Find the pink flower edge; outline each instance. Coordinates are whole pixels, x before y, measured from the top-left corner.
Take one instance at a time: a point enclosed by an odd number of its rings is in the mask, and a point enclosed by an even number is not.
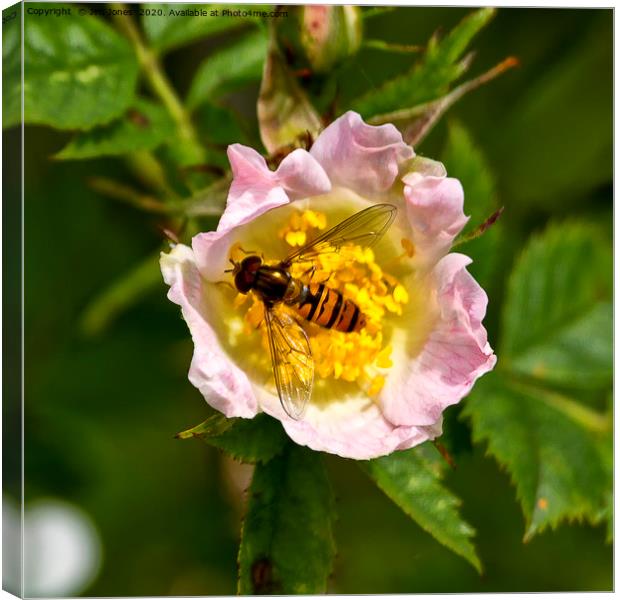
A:
[[[170,287],[169,298],[180,306],[194,338],[195,350],[189,377],[211,406],[229,416],[252,417],[262,410],[280,420],[291,439],[300,444],[353,459],[371,459],[416,445],[440,435],[443,409],[462,400],[479,376],[492,369],[496,361],[482,325],[488,298],[465,268],[471,262],[466,256],[446,253],[468,219],[463,212],[463,190],[458,180],[447,177],[442,164],[415,156],[394,126],[373,127],[365,124],[359,115],[349,112],[339,118],[320,135],[310,152],[298,149],[284,159],[277,170],[271,171],[262,157],[252,149],[236,144],[228,148],[234,177],[224,214],[216,231],[199,234],[192,240],[192,249],[178,245],[170,255],[162,255],[162,273]],[[204,298],[205,281],[219,281],[228,265],[228,252],[239,227],[249,224],[268,211],[296,200],[329,192],[333,186],[343,186],[379,203],[407,165],[412,171],[402,176],[404,191],[401,202],[388,198],[401,206],[399,222],[410,234],[416,249],[414,267],[435,280],[439,317],[421,352],[407,359],[404,368],[393,367],[377,403],[364,396],[345,402],[334,401],[321,408],[310,405],[302,421],[291,420],[283,410],[276,395],[255,387],[222,348],[210,320],[219,318],[209,312],[208,300]]]
[[[320,134],[309,152],[324,168],[333,184],[348,188],[362,195],[371,196],[387,191],[393,184],[404,164],[414,157],[413,149],[404,142],[401,133],[391,124],[376,126],[367,125],[358,113],[349,111],[337,119]]]
[[[447,254],[455,237],[459,234],[468,220],[463,211],[464,195],[462,186],[458,180],[450,177],[413,173],[403,177],[404,187],[405,208],[416,252],[419,267],[433,267],[441,257]]]
[[[322,451],[357,460],[366,460],[390,454],[397,450],[407,449],[441,435],[441,417],[432,426],[396,426],[386,419],[377,405],[367,398],[361,397],[342,402],[335,401],[322,411],[310,406],[302,420],[293,420],[284,413],[277,399],[265,402],[262,407],[265,412],[280,420],[289,437],[298,444],[307,446],[316,451]]]
[[[488,300],[485,292],[465,268],[472,260],[462,254],[452,253],[441,259],[432,273],[437,283],[438,320],[420,353],[408,361],[405,367],[401,366],[387,382],[381,395],[382,411],[385,417],[396,425],[410,425],[427,426],[436,422],[447,407],[457,403],[469,393],[477,378],[495,367],[496,358],[487,340],[487,333],[482,323]]]
[[[190,330],[194,344],[194,353],[189,373],[189,381],[198,388],[210,405],[228,417],[254,417],[258,411],[258,404],[248,377],[226,354],[219,343],[217,335],[209,321],[209,312],[203,292],[203,282],[195,261],[194,254],[189,247],[179,244],[168,254],[162,253],[160,263],[164,280],[170,287],[168,294],[170,300],[181,307],[183,316]]]

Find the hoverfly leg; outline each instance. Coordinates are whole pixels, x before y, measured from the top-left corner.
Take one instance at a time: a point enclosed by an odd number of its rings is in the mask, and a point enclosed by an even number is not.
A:
[[[301,276],[304,277],[309,276],[308,278],[311,282],[313,278],[316,271],[316,266],[313,264],[310,268],[303,272]]]
[[[316,265],[312,265],[312,266],[301,274],[301,278],[306,278],[311,282],[315,283],[313,279],[316,273]],[[333,273],[330,273],[326,278],[318,282],[319,284],[323,284],[327,283],[330,279]]]
[[[248,251],[239,245],[236,247],[243,253],[249,256],[252,255],[252,256],[256,255],[260,255],[262,259],[262,254],[258,254],[260,253],[256,251]]]
[[[231,258],[229,258],[229,262],[234,266],[232,268],[224,270],[224,273],[234,273],[237,268],[238,270],[238,263]]]

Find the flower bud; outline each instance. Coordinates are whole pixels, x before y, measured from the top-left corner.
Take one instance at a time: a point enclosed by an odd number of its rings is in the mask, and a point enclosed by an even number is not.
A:
[[[326,72],[339,62],[357,52],[361,44],[362,38],[362,21],[359,7],[354,6],[307,5],[300,8],[300,32],[301,44],[312,69],[320,74]]]

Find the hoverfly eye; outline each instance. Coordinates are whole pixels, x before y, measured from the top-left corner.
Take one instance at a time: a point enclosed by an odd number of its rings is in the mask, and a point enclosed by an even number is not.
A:
[[[256,279],[256,273],[262,262],[261,258],[257,256],[249,256],[242,261],[240,265],[239,270],[236,274],[234,279],[235,285],[238,291],[244,294],[248,293],[252,288]]]
[[[249,271],[254,273],[258,267],[262,264],[262,259],[258,256],[252,255],[243,259],[241,263],[241,271]]]
[[[239,271],[235,277],[234,282],[236,287],[239,292],[245,294],[249,292],[252,286],[253,280],[254,278],[249,279],[247,271]]]

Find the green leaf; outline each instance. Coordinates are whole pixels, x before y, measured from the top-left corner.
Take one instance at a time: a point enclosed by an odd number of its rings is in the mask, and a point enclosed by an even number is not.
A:
[[[243,525],[238,561],[239,565],[238,594],[325,594],[335,552],[332,528],[335,514],[333,497],[321,455],[305,448],[290,443],[285,452],[264,465],[257,465],[249,492],[247,509]]]
[[[226,16],[223,11],[227,10],[233,12],[238,10],[246,13],[254,11],[260,11],[262,7],[258,5],[187,4],[178,3],[161,4],[157,3],[151,4],[143,4],[142,23],[147,39],[155,50],[161,53],[166,52],[199,39],[204,38],[226,31],[238,28],[257,18],[252,16]]]
[[[190,109],[194,109],[206,101],[213,100],[247,83],[260,80],[267,49],[268,42],[266,32],[258,30],[237,40],[229,46],[215,52],[200,65],[190,87],[187,99],[187,104]]]
[[[464,213],[471,217],[462,234],[465,235],[478,227],[492,214],[500,208],[497,199],[495,182],[486,159],[465,128],[457,122],[450,122],[447,143],[442,156],[442,160],[450,176],[458,179],[464,188]],[[500,217],[499,221],[492,226],[479,238],[467,243],[463,251],[475,261],[468,269],[485,289],[493,285],[501,257],[497,250],[502,241],[504,226],[502,222],[504,217]]]
[[[153,150],[175,134],[175,125],[164,108],[147,100],[137,100],[122,118],[116,120],[107,125],[101,126],[85,132],[78,133],[54,158],[61,160],[74,159],[85,159],[109,155],[120,155],[141,150]]]
[[[441,543],[468,561],[481,573],[482,567],[471,539],[475,533],[474,529],[462,519],[457,509],[461,501],[441,484],[442,459],[435,449],[426,445],[359,464],[368,472],[382,491],[425,530]]]
[[[219,436],[225,433],[231,429],[238,419],[236,418],[227,418],[222,414],[218,413],[213,415],[203,422],[194,427],[176,434],[175,438],[180,439],[189,439],[195,437],[206,439]]]
[[[593,519],[594,523],[603,522],[606,526],[606,543],[612,543],[614,535],[614,491],[612,485],[609,485],[605,497],[602,510]],[[613,482],[614,472],[614,450],[613,446],[614,442],[613,430],[610,428],[603,438],[598,446],[602,464],[609,482]],[[611,391],[609,405],[611,414],[611,408],[613,404],[613,394]]]
[[[417,64],[407,73],[390,80],[377,89],[370,91],[353,104],[353,109],[367,117],[409,106],[413,106],[436,99],[447,92],[450,84],[461,76],[469,67],[469,60],[459,60],[474,36],[488,23],[495,13],[495,9],[483,8],[472,13],[463,19],[441,42],[434,36],[429,43],[423,61]]]
[[[563,520],[587,519],[594,523],[601,520],[611,487],[611,470],[606,465],[608,450],[603,446],[611,428],[611,417],[583,404],[580,393],[586,391],[604,398],[612,383],[612,365],[611,248],[595,227],[577,223],[550,226],[543,234],[534,237],[515,266],[510,279],[503,319],[503,332],[497,371],[477,384],[466,403],[464,413],[471,418],[475,441],[487,440],[489,452],[510,471],[526,520],[526,539],[550,526],[554,527]]]
[[[400,127],[403,132],[403,137],[407,143],[416,146],[422,142],[447,111],[467,94],[474,90],[491,81],[509,69],[517,66],[518,60],[513,57],[508,57],[487,71],[461,84],[434,100],[411,107],[377,115],[367,120],[371,124],[377,124],[403,122]]]
[[[500,353],[505,367],[516,373],[558,384],[585,389],[601,387],[611,383],[612,371],[612,262],[611,248],[602,240],[597,228],[579,224],[552,225],[543,235],[534,238],[515,267],[509,283],[508,297],[504,312],[504,331]]]
[[[471,417],[475,442],[487,441],[489,453],[508,469],[526,518],[525,541],[549,526],[555,527],[562,521],[582,520],[586,517],[595,524],[602,518],[611,490],[611,479],[600,458],[600,447],[604,442],[606,420],[572,400],[536,386],[520,384],[498,373],[488,375],[477,383],[465,406],[464,414]]]
[[[2,117],[3,123],[3,129],[21,123],[21,5],[16,5],[2,10],[3,21],[2,40],[2,71],[3,93],[2,97],[3,113]]]
[[[60,129],[87,129],[109,122],[123,113],[133,102],[138,72],[138,64],[133,50],[127,41],[107,24],[95,17],[79,15],[74,6],[71,14],[64,15],[61,20],[26,14],[24,30],[24,58],[25,62],[24,83],[25,123],[47,124]],[[48,3],[33,4],[28,7],[50,8]],[[61,4],[54,8],[64,8]]]
[[[320,118],[307,96],[289,70],[286,63],[277,47],[276,40],[272,38],[263,74],[257,108],[261,138],[266,149],[271,153],[285,146],[296,143],[299,138],[308,132],[314,137],[320,132],[322,125]]]
[[[227,452],[234,458],[243,462],[256,463],[263,463],[270,460],[283,451],[288,439],[280,423],[276,420],[264,414],[260,414],[252,419],[235,418],[229,419],[220,414],[216,414],[194,428],[177,434],[176,438],[183,439],[197,437],[202,439],[209,444]]]
[[[496,196],[495,181],[485,158],[465,128],[457,122],[449,122],[447,143],[442,156],[442,160],[450,176],[458,179],[464,188],[465,196],[465,213],[471,217],[463,232],[467,232],[474,229],[499,207]]]

